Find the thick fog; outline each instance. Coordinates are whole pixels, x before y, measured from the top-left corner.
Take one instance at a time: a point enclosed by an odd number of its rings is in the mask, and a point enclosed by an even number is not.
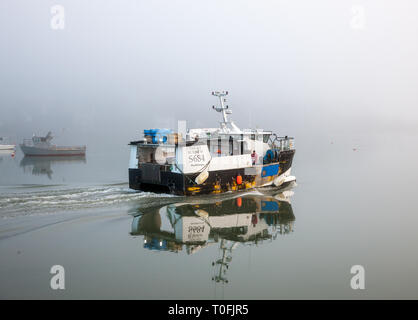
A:
[[[215,127],[221,116],[210,109],[218,101],[209,94],[213,90],[229,90],[228,104],[234,112],[232,116],[239,127],[260,127],[300,138],[318,135],[331,137],[336,135],[394,133],[416,133],[418,92],[418,2],[414,0],[366,0],[346,1],[324,0],[248,1],[141,1],[57,0],[53,1],[3,0],[0,4],[0,135],[11,136],[16,142],[35,133],[44,134],[51,129],[61,142],[105,147],[124,146],[131,140],[138,138],[143,128],[162,127],[176,127],[177,120],[187,120],[191,127]]]
[[[215,271],[210,264],[232,243],[227,255],[234,256],[228,275],[231,282],[218,284],[223,299],[353,299],[418,299],[418,277],[416,193],[418,175],[418,0],[90,0],[0,0],[0,136],[10,137],[17,144],[34,133],[43,135],[52,130],[57,145],[87,145],[86,157],[24,157],[22,151],[0,153],[0,298],[71,299],[97,298],[190,299],[217,299],[216,283],[210,280]],[[228,103],[233,112],[232,118],[240,128],[256,127],[295,137],[296,154],[292,162],[292,176],[296,177],[297,187],[286,191],[291,207],[292,233],[281,235],[284,203],[276,188],[257,188],[249,197],[260,200],[250,206],[240,205],[244,192],[236,196],[237,215],[231,215],[234,201],[222,203],[220,195],[190,198],[135,192],[128,185],[129,141],[141,139],[144,128],[176,128],[178,120],[187,120],[189,127],[217,127],[222,116],[211,108],[219,101],[210,94],[214,90],[229,90]],[[144,231],[144,239],[154,238],[146,245],[133,228],[147,220],[131,220],[150,205],[189,204],[198,207],[201,198],[203,207],[195,212],[210,228],[208,216],[227,217],[209,231],[217,239],[172,255],[162,251],[178,247],[180,238],[157,219],[149,224],[164,233]],[[69,276],[67,290],[50,290],[49,270],[58,262]],[[259,225],[251,218],[253,233],[232,221],[246,208],[251,214],[256,203]],[[366,290],[352,290],[352,265],[366,268]],[[263,226],[271,212],[281,225],[270,225],[275,234],[266,234]],[[155,236],[169,244],[155,251]],[[279,210],[264,208],[264,199],[278,206]],[[226,193],[224,199],[235,200],[235,195]],[[240,238],[249,240],[234,249]],[[200,250],[196,255],[188,256],[195,249]],[[171,211],[156,209],[155,213]]]

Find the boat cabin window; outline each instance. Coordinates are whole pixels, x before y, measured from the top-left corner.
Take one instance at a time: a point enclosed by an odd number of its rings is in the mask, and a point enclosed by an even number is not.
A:
[[[233,151],[231,145],[232,147],[233,139],[231,140],[226,136],[221,138],[220,141],[220,147],[218,151],[218,155],[221,156],[230,156]]]
[[[217,155],[217,152],[220,146],[218,143],[218,139],[208,139],[207,142],[208,147],[209,151],[213,157]]]
[[[271,135],[272,134],[264,134],[263,137],[263,142],[266,143],[268,142]]]
[[[242,145],[241,141],[242,139],[241,135],[231,135],[229,139],[229,155],[241,155],[242,153]]]
[[[242,139],[241,135],[226,135],[219,138],[213,139],[207,139],[207,143],[210,154],[211,153],[212,157],[223,156],[241,155],[243,151],[242,143]]]

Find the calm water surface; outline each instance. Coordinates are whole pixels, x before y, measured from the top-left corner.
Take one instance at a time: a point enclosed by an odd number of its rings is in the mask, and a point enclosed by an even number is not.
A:
[[[260,189],[244,193],[194,197],[190,198],[132,191],[127,184],[128,149],[122,144],[111,153],[88,148],[86,158],[61,159],[51,158],[40,159],[24,158],[19,149],[14,157],[6,153],[0,155],[0,298],[117,298],[140,299],[288,299],[418,298],[418,220],[415,191],[418,174],[415,169],[418,158],[416,153],[417,137],[404,134],[340,137],[297,137],[293,173],[297,178],[297,185],[281,192],[274,189]],[[359,264],[365,267],[366,273],[366,290],[353,290],[350,286],[350,267]],[[50,288],[50,267],[58,264],[65,267],[66,289],[55,291]]]

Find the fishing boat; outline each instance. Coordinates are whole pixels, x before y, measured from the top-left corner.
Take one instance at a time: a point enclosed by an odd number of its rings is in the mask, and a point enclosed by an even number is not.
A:
[[[216,91],[211,94],[219,99],[220,105],[212,108],[223,115],[219,128],[209,128],[187,129],[183,122],[179,122],[177,133],[170,129],[156,129],[144,130],[144,139],[130,142],[129,185],[131,189],[147,191],[158,191],[181,195],[191,195],[237,191],[261,187],[271,186],[284,187],[297,179],[291,175],[292,162],[295,152],[293,137],[285,136],[279,136],[273,132],[260,129],[241,129],[232,121],[228,118],[232,113],[231,109],[225,104],[228,91]]]
[[[86,150],[86,146],[57,146],[50,143],[53,138],[51,132],[49,132],[45,137],[33,135],[32,139],[25,139],[21,145],[20,143],[20,147],[26,156],[81,156],[85,155]]]

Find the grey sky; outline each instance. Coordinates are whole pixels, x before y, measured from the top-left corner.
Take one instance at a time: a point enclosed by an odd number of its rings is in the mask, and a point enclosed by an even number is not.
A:
[[[214,88],[230,90],[229,103],[234,112],[233,118],[241,127],[258,126],[292,135],[315,131],[345,133],[355,130],[408,130],[412,132],[418,123],[418,40],[418,2],[413,0],[377,0],[337,1],[333,0],[241,1],[87,1],[76,0],[34,1],[2,0],[0,4],[0,134],[22,137],[51,130],[62,134],[63,139],[76,139],[75,143],[83,143],[83,139],[115,136],[115,143],[123,143],[138,136],[139,130],[150,127],[174,127],[177,120],[188,119],[191,126],[216,126],[220,116],[209,109],[217,101],[209,95]],[[61,4],[65,10],[65,29],[51,30],[51,6]],[[353,28],[353,5],[364,8],[364,28]]]

